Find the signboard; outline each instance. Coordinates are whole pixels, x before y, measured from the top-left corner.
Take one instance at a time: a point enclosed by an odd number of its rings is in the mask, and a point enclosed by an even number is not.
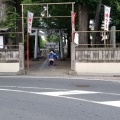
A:
[[[28,33],[31,33],[32,26],[33,16],[34,14],[33,13],[28,11],[28,22],[27,20],[28,26]]]
[[[74,41],[78,46],[79,42],[79,34],[77,33],[75,33],[74,40]]]
[[[104,6],[104,30],[108,31],[109,29],[110,16],[110,10],[111,8],[107,6]]]

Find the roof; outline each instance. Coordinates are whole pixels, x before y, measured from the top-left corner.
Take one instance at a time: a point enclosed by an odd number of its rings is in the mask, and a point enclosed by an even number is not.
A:
[[[10,28],[0,28],[0,31],[6,31]]]

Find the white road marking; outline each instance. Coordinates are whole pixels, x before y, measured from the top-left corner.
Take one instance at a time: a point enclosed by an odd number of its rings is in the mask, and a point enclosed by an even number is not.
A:
[[[103,102],[96,102],[100,104],[107,105],[116,107],[120,107],[120,101],[107,101]]]
[[[66,96],[63,95],[68,95],[83,94],[99,94],[97,93],[102,94],[103,94],[105,93],[101,92],[87,91],[76,90],[68,91],[64,91],[50,92],[35,92],[29,91],[19,90],[5,89],[0,89],[0,91],[16,92],[23,93],[27,93],[39,95],[44,95],[57,97],[64,98],[68,99],[81,101],[86,102],[98,104],[107,105],[116,107],[120,107],[120,101],[105,101],[101,102],[89,100],[85,99],[77,98]],[[116,95],[120,95],[120,94],[118,94],[108,93],[108,94],[112,95],[110,94]],[[26,88],[28,88],[27,86]],[[105,95],[106,94],[107,94],[106,92]]]
[[[50,90],[70,90],[68,89],[63,89],[51,88],[46,88],[34,87],[30,87],[18,86],[0,86],[2,88],[9,88],[7,87],[12,88],[19,88],[32,89],[37,89]]]
[[[37,95],[37,92],[33,92],[27,91],[17,90],[5,89],[0,89],[0,91],[4,91],[13,92],[26,93],[36,93]]]
[[[99,93],[101,92],[96,92],[86,91],[75,90],[71,91],[64,91],[50,92],[43,92],[39,94],[45,95],[54,96],[58,96],[69,95],[82,94],[92,94]]]
[[[99,102],[90,100],[77,98],[64,96],[57,96],[59,97],[68,99],[81,101],[86,102],[98,104],[106,105],[116,107],[120,107],[120,101],[111,101]]]
[[[24,86],[0,86],[1,88],[8,88],[9,87],[10,88],[36,89],[36,90],[38,89],[38,90],[56,90],[57,91],[57,93],[56,92],[53,92],[53,93],[56,93],[56,96],[58,93],[59,92],[60,95],[60,92],[62,92],[62,91],[58,91],[58,90],[64,90],[63,92],[65,93],[66,91],[71,91],[70,89],[57,89],[57,88],[24,87]],[[86,92],[86,94],[89,94],[89,93],[101,93],[101,94],[117,95],[117,96],[120,96],[120,94],[117,93],[108,93],[108,92],[81,91],[81,90],[79,90],[80,93],[85,93]],[[48,94],[48,95],[51,95],[52,92],[49,92],[47,93],[47,92],[44,92],[42,94],[44,94],[45,93],[46,95]],[[74,90],[74,91],[78,91],[78,90]],[[53,96],[55,96],[54,94]],[[11,90],[11,89],[10,90]],[[72,90],[73,91],[73,90]],[[68,92],[67,93],[68,93]]]

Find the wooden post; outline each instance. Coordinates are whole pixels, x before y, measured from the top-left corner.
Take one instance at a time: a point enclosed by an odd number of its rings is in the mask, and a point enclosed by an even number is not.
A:
[[[23,45],[24,43],[24,12],[23,14],[24,8],[22,4],[22,33]]]
[[[48,3],[47,6],[47,17],[49,17],[48,8]]]
[[[26,60],[27,64],[26,63],[27,66],[27,70],[29,70],[29,33],[27,33],[27,62]]]

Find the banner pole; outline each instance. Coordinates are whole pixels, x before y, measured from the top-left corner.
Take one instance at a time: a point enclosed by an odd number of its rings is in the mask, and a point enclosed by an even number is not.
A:
[[[29,33],[31,33],[32,25],[33,17],[33,13],[28,11],[28,16],[27,14],[28,18],[27,23],[28,24],[27,33],[27,42],[26,40],[27,44],[26,42],[27,52],[27,61],[26,59],[27,63],[27,70],[29,70]]]
[[[27,70],[29,70],[29,33],[27,31]]]

